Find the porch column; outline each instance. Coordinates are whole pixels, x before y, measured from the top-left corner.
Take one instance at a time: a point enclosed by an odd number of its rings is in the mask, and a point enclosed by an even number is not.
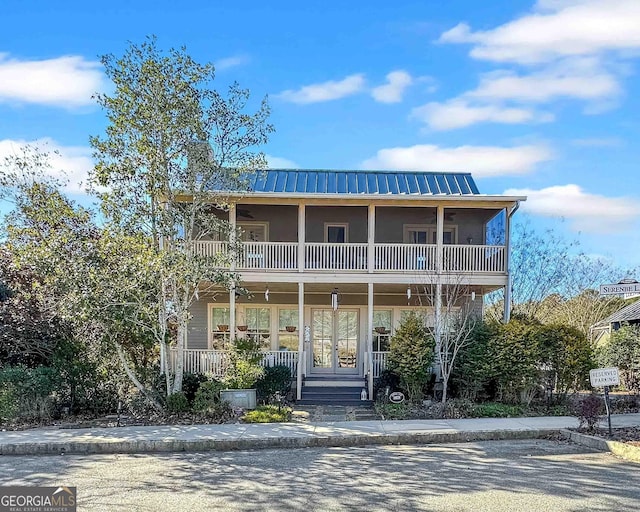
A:
[[[234,341],[236,337],[236,305],[235,284],[232,284],[230,288],[229,301],[229,324],[230,340]]]
[[[373,273],[374,269],[375,261],[375,244],[375,205],[371,204],[368,207],[368,247],[367,249],[368,261],[367,265],[368,269],[368,273]]]
[[[373,345],[372,341],[373,333],[374,291],[374,286],[372,282],[368,282],[368,303],[367,314],[368,314],[366,343],[367,343],[367,368],[364,370],[368,372],[368,396],[370,400],[373,400]]]
[[[298,271],[303,273],[305,266],[305,251],[306,229],[306,208],[305,204],[298,204],[298,251],[297,255],[298,259]]]
[[[504,269],[507,275],[507,282],[505,286],[504,303],[503,322],[508,323],[510,319],[511,309],[511,285],[510,262],[510,223],[511,211],[509,208],[505,208],[505,246],[504,265]]]
[[[233,255],[230,268],[231,271],[235,271],[236,267],[237,253],[235,252],[236,240],[237,221],[236,216],[236,207],[235,203],[229,204],[229,217],[230,233],[229,240],[231,247]]]
[[[438,354],[441,346],[442,328],[442,288],[443,266],[443,240],[444,218],[444,206],[437,206],[437,225],[436,250],[437,254],[436,261],[436,291],[434,301],[435,338],[436,352]],[[439,364],[436,364],[436,378],[439,380],[441,376],[441,369]]]
[[[298,328],[299,343],[298,350],[297,377],[297,387],[296,385],[297,400],[301,399],[304,365],[306,362],[306,356],[304,353],[304,282],[298,282],[298,313],[299,317]]]

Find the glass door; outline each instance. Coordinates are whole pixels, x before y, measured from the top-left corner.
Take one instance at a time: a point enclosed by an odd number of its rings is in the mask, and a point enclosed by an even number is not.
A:
[[[313,309],[312,314],[312,340],[313,350],[311,367],[313,373],[354,374],[358,374],[358,337],[359,329],[358,310],[341,310],[335,311],[328,309]]]

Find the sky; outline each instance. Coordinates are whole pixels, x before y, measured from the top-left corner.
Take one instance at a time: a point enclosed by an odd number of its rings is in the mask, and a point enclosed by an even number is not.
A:
[[[223,92],[234,80],[250,90],[256,103],[267,95],[276,131],[264,150],[272,167],[327,169],[374,169],[472,172],[482,194],[527,195],[518,215],[540,230],[551,229],[570,240],[579,240],[582,252],[628,267],[640,265],[640,175],[638,171],[640,130],[640,0],[498,0],[480,3],[475,0],[367,1],[217,1],[113,0],[106,2],[3,0],[0,39],[0,158],[25,143],[36,143],[61,153],[54,160],[54,170],[64,168],[69,176],[68,193],[82,201],[82,184],[92,164],[88,138],[105,133],[106,119],[90,96],[110,89],[98,59],[105,54],[122,55],[129,43],[142,43],[148,35],[157,35],[159,48],[184,47],[195,60],[216,64],[216,88]]]

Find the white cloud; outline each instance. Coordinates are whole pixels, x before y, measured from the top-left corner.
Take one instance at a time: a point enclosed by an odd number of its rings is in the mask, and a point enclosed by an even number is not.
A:
[[[463,146],[448,148],[444,148],[434,145],[414,145],[416,146],[388,148],[379,150],[375,156],[362,162],[362,167],[366,169],[382,169],[472,172],[475,177],[487,177],[525,174],[533,170],[536,165],[552,158],[552,151],[547,147],[534,145],[510,147],[476,146]]]
[[[35,60],[29,61],[9,58],[7,54],[0,54],[0,102],[33,103],[71,108],[87,105],[92,103],[91,95],[104,89],[104,77],[100,63],[86,60],[80,56],[67,56],[44,60]]]
[[[401,102],[405,89],[414,83],[410,74],[403,70],[397,70],[386,75],[387,83],[383,85],[374,88],[371,92],[373,98],[377,101],[383,103],[396,103]]]
[[[593,55],[609,51],[620,51],[640,48],[640,3],[636,0],[586,0],[578,1],[556,0],[542,0],[537,5],[537,10],[491,30],[474,32],[467,24],[461,23],[441,35],[439,41],[447,43],[472,43],[471,57],[495,61],[526,63],[548,62],[557,58],[567,56]]]
[[[48,175],[61,180],[66,184],[64,188],[66,192],[76,194],[84,194],[89,172],[93,168],[92,151],[90,147],[76,146],[64,146],[60,145],[50,138],[43,138],[33,141],[0,139],[0,163],[8,156],[20,154],[20,147],[27,145],[35,147],[49,154],[50,167],[47,171]]]
[[[365,86],[365,79],[363,74],[352,74],[339,81],[329,81],[321,83],[304,86],[297,90],[286,90],[277,95],[280,99],[299,104],[307,104],[330,101],[338,99],[358,93],[363,91]]]
[[[268,167],[272,169],[299,169],[300,167],[297,163],[289,159],[266,154],[265,156],[267,161]]]
[[[521,75],[511,71],[499,70],[482,76],[479,86],[465,95],[470,98],[494,101],[517,101],[535,103],[542,103],[564,97],[589,101],[612,98],[620,93],[620,88],[616,77],[602,68],[598,63],[591,59],[570,59],[538,72],[525,75]]]
[[[553,116],[546,113],[540,113],[527,108],[520,108],[506,107],[502,105],[472,105],[463,98],[455,98],[443,103],[432,102],[412,110],[411,117],[418,119],[427,124],[430,129],[440,131],[462,128],[481,122],[491,122],[507,124],[518,124],[534,122],[545,122],[553,120]]]
[[[549,187],[540,190],[524,189],[509,189],[504,192],[508,195],[525,195],[529,197],[522,205],[522,209],[531,213],[547,217],[561,217],[570,221],[574,229],[586,232],[607,233],[629,229],[629,223],[638,220],[640,216],[640,207],[636,201],[629,198],[613,198],[585,192],[580,186],[573,184]]]
[[[241,54],[220,59],[215,62],[215,71],[221,71],[240,66],[247,64],[250,60],[249,55]]]

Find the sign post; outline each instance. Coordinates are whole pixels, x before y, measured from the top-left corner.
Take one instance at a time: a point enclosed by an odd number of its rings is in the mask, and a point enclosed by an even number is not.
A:
[[[619,385],[619,372],[617,367],[609,367],[611,368],[590,369],[590,382],[593,387],[604,387],[604,394],[605,406],[607,414],[609,436],[612,436],[612,431],[610,407],[609,394],[609,387],[612,386]]]

